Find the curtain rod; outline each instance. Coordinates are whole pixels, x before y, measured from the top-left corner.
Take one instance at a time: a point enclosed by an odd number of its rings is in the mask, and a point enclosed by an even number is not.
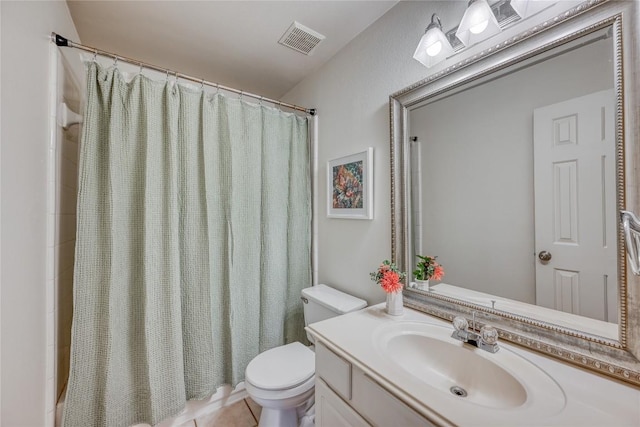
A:
[[[74,42],[52,31],[51,35],[51,39],[58,47],[68,47],[75,48],[98,55],[112,57],[117,61],[121,61],[137,65],[141,67],[169,74],[181,79],[224,90],[233,93],[267,102],[271,103],[280,107],[285,107],[290,109],[304,112],[313,116],[316,114],[316,109],[309,109],[292,104],[287,103],[265,97],[204,80],[195,78],[191,76],[140,61],[129,58]]]

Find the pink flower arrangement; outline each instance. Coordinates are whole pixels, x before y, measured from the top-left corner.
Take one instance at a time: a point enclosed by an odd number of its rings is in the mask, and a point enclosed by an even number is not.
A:
[[[402,272],[392,263],[388,260],[384,260],[376,272],[370,273],[371,280],[379,284],[386,293],[393,293],[401,291],[404,286],[402,282],[406,275]]]
[[[432,279],[437,280],[441,280],[444,275],[444,268],[438,263],[436,261],[437,256],[427,256],[417,255],[419,261],[416,266],[416,270],[413,272],[416,280],[428,280]]]
[[[436,264],[434,267],[434,272],[432,276],[433,279],[436,280],[440,280],[443,278],[444,274],[444,269],[440,264]]]

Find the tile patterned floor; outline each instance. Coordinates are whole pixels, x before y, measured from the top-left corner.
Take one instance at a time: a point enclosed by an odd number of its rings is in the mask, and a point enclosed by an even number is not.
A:
[[[213,413],[185,424],[180,427],[257,427],[260,415],[261,407],[249,398],[248,398],[231,405],[223,408]]]

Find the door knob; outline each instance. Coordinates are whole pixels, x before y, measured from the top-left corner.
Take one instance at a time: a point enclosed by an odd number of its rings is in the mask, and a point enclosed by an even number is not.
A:
[[[538,255],[538,257],[541,261],[546,262],[550,261],[552,257],[551,253],[547,251],[541,251]]]

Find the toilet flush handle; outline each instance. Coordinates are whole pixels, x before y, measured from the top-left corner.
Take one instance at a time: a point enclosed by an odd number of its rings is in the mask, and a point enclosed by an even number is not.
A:
[[[300,297],[304,304],[308,304],[308,299],[306,297],[302,296]]]

